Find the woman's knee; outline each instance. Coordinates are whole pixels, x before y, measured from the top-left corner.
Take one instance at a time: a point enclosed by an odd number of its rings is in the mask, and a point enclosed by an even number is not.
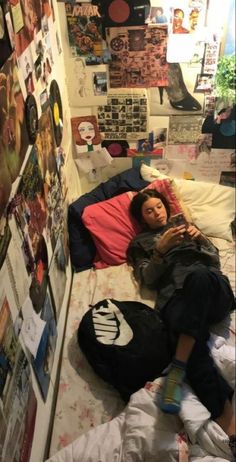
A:
[[[210,271],[207,267],[202,266],[198,268],[197,268],[187,276],[185,280],[184,287],[190,289],[192,293],[192,291],[196,290],[199,295],[202,291],[207,291],[211,290],[214,285],[214,278],[212,278],[212,275]]]

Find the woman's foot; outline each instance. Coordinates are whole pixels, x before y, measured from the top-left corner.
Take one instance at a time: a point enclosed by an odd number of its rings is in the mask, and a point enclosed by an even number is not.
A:
[[[169,371],[165,379],[163,391],[161,397],[159,406],[162,411],[166,413],[173,414],[178,414],[180,410],[181,405],[182,393],[182,384],[185,377],[185,369],[186,363],[174,359]]]

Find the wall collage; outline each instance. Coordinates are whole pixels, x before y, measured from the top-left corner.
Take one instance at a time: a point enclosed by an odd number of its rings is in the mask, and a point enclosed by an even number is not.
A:
[[[226,100],[216,95],[214,83],[219,58],[229,46],[229,54],[235,53],[231,46],[232,39],[225,36],[225,22],[229,21],[231,0],[223,21],[222,15],[212,15],[212,11],[220,11],[220,0],[95,0],[82,2],[41,0],[0,0],[0,460],[27,462],[31,460],[31,453],[40,401],[47,404],[55,359],[55,353],[61,333],[58,328],[65,292],[71,276],[66,219],[67,209],[70,199],[68,165],[70,157],[79,178],[86,178],[88,190],[94,187],[108,174],[112,165],[138,167],[143,162],[173,176],[189,179],[214,182],[229,186],[235,186],[235,106],[232,98]],[[66,25],[64,36],[59,33],[61,22]],[[69,146],[72,139],[71,153]]]

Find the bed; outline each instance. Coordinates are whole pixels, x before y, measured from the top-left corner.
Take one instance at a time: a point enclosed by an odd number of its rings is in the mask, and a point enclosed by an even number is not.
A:
[[[210,420],[208,411],[201,404],[186,385],[183,406],[180,417],[168,416],[161,413],[155,403],[162,385],[162,379],[157,379],[147,383],[133,395],[128,403],[124,403],[117,390],[99,377],[92,369],[78,345],[77,338],[77,330],[82,318],[90,306],[106,298],[118,300],[137,301],[144,303],[151,308],[154,308],[155,294],[151,291],[146,290],[141,293],[132,275],[132,271],[125,261],[124,255],[115,250],[111,256],[108,252],[111,241],[104,242],[101,237],[101,230],[94,229],[94,224],[100,216],[102,226],[120,234],[120,226],[127,225],[127,216],[122,217],[121,222],[115,230],[111,224],[112,212],[116,218],[120,207],[119,200],[128,204],[134,191],[150,185],[162,190],[173,201],[172,208],[174,213],[179,207],[195,221],[219,249],[223,273],[227,274],[235,292],[235,252],[230,225],[234,219],[234,190],[218,185],[163,178],[157,170],[142,165],[140,172],[139,183],[115,188],[109,196],[91,203],[79,211],[84,225],[92,237],[93,245],[100,253],[96,255],[89,253],[90,262],[83,260],[80,267],[77,259],[73,281],[64,344],[58,394],[48,462],[129,462],[144,461],[219,462],[232,460],[230,452],[225,442],[225,435],[218,425]],[[229,320],[212,328],[211,347],[216,362],[231,385],[235,385],[235,313]],[[135,224],[131,222],[131,229],[123,231],[126,238],[137,231]],[[116,238],[113,234],[109,237],[113,242]],[[89,213],[84,215],[83,211],[88,209]],[[108,219],[105,213],[109,207]],[[91,254],[94,260],[91,268]],[[126,245],[123,241],[121,247]]]

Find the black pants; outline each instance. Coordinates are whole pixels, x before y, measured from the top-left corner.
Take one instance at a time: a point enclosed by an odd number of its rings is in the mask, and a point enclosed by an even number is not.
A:
[[[161,315],[168,329],[170,341],[174,354],[176,347],[179,334],[183,333],[194,337],[196,341],[186,366],[186,379],[200,400],[210,412],[214,420],[222,414],[226,399],[232,399],[233,391],[217,369],[211,356],[207,342],[209,338],[209,328],[213,323],[217,323],[223,320],[229,313],[233,306],[234,296],[230,286],[221,275],[210,271],[207,267],[201,266],[186,277],[183,288],[177,291],[163,309]]]

